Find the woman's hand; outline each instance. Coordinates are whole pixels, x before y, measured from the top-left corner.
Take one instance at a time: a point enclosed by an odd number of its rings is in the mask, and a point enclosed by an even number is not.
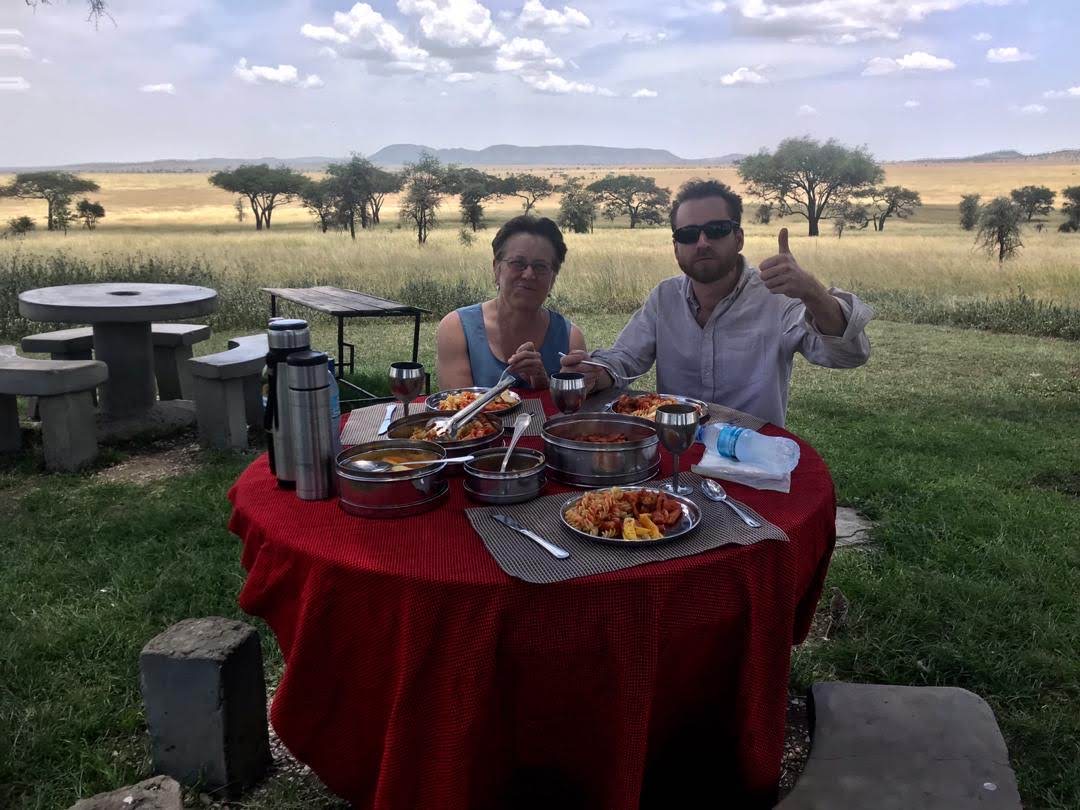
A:
[[[542,360],[541,354],[537,351],[531,341],[527,341],[519,347],[508,360],[507,371],[526,381],[531,388],[546,388],[548,384],[548,376]]]

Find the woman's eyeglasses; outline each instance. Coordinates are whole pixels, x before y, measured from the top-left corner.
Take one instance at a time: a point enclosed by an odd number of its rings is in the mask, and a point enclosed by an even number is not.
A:
[[[527,268],[531,266],[536,277],[545,277],[550,275],[554,272],[551,266],[544,262],[531,261],[521,258],[515,258],[502,260],[505,265],[514,272],[519,274],[524,272]]]
[[[687,225],[674,230],[673,237],[676,242],[689,245],[698,242],[701,233],[704,232],[707,239],[712,240],[724,238],[740,227],[740,222],[726,219],[711,221],[702,225]]]

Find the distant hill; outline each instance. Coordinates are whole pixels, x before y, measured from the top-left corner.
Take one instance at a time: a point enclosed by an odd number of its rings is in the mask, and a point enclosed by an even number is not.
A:
[[[727,165],[739,161],[744,155],[730,154],[714,158],[684,159],[667,150],[643,148],[625,148],[579,145],[527,147],[496,145],[480,150],[460,149],[439,149],[413,144],[392,144],[369,156],[373,163],[389,167],[398,167],[407,162],[415,162],[425,151],[434,154],[443,162],[472,166],[611,166]],[[22,167],[0,167],[1,173],[54,170],[91,173],[203,173],[227,169],[246,163],[266,163],[273,166],[284,165],[300,171],[313,172],[323,170],[328,163],[345,161],[345,157],[310,156],[293,158],[260,157],[250,158],[165,159],[145,162],[95,162],[61,165]]]
[[[999,162],[1040,162],[1060,164],[1065,163],[1080,163],[1080,149],[1068,149],[1028,155],[1015,150],[1001,150],[964,157],[948,158],[928,158],[901,162],[910,163],[950,163],[967,162],[976,163]]]

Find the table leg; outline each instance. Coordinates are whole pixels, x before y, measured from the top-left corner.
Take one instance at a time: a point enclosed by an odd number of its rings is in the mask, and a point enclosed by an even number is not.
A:
[[[272,294],[270,296],[270,318],[276,317],[277,313],[277,299],[276,295]]]
[[[414,338],[412,356],[412,362],[418,362],[418,351],[420,327],[421,318],[419,314],[414,316]]]
[[[101,387],[101,411],[106,418],[116,418],[140,414],[150,410],[155,402],[156,392],[151,334],[151,323],[94,323],[94,348],[97,359],[105,362],[109,370],[108,380]]]

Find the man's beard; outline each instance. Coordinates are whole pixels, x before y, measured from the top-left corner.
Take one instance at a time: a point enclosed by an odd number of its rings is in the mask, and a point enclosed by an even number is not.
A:
[[[741,265],[741,256],[737,254],[725,265],[713,252],[699,252],[687,263],[679,262],[680,267],[685,274],[695,281],[705,284],[716,282],[735,272]],[[710,262],[698,262],[702,258],[712,259]]]

